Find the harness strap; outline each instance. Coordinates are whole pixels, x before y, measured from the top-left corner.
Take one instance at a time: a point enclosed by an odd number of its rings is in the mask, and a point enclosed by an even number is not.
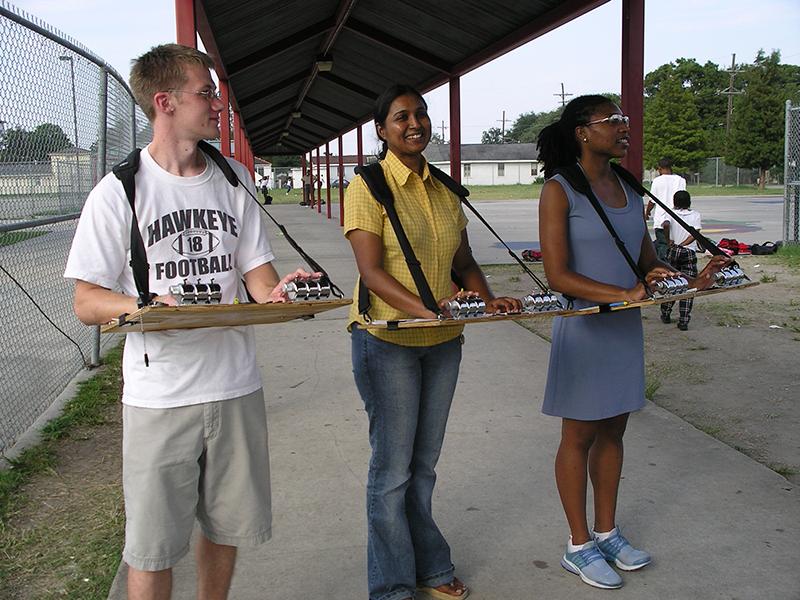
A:
[[[646,195],[661,207],[687,231],[691,234],[694,238],[703,248],[715,255],[725,255],[725,253],[715,244],[694,227],[688,224],[681,218],[670,208],[642,185],[635,176],[621,165],[616,163],[611,163],[612,168],[622,180],[632,187],[637,194],[644,196]]]
[[[356,167],[355,172],[361,176],[376,201],[384,207],[390,222],[397,237],[406,262],[424,306],[436,314],[442,314],[435,299],[419,262],[405,233],[394,205],[394,198],[385,178],[382,167],[379,162],[373,164]],[[359,312],[365,319],[369,320],[368,312],[370,307],[369,291],[361,278],[359,278],[358,305]]]
[[[112,171],[122,184],[132,212],[132,222],[130,238],[131,256],[130,264],[138,294],[137,303],[139,308],[147,306],[156,295],[151,293],[149,287],[149,265],[144,243],[140,231],[135,205],[135,176],[141,164],[141,150],[136,148],[125,159],[113,167]],[[220,170],[231,186],[236,187],[241,183],[243,188],[281,231],[287,241],[309,265],[314,271],[321,272],[330,282],[332,293],[341,299],[344,295],[340,288],[333,283],[325,270],[301,248],[289,234],[284,226],[277,222],[272,216],[258,201],[240,180],[226,158],[213,146],[205,141],[200,141],[197,146]]]
[[[486,220],[473,206],[466,198],[470,193],[468,189],[459,183],[439,168],[429,163],[428,166],[431,173],[433,175],[460,199],[461,203],[467,207],[503,245],[507,250],[509,254],[535,282],[543,292],[549,293],[549,289],[505,242]]]
[[[573,189],[586,196],[592,206],[611,235],[618,249],[637,278],[643,285],[648,297],[653,295],[640,268],[627,249],[624,243],[618,235],[601,205],[591,188],[590,184],[578,163],[566,167],[562,167],[555,170],[555,174],[561,174],[567,181]]]
[[[344,297],[344,294],[338,286],[333,283],[325,269],[301,248],[297,242],[293,239],[284,226],[275,219],[257,199],[253,196],[248,187],[241,182],[233,169],[228,161],[217,148],[205,141],[199,141],[198,146],[220,169],[225,177],[232,186],[236,187],[241,183],[244,189],[251,197],[272,222],[276,225],[292,248],[303,258],[313,271],[322,273],[331,285],[331,290],[334,295],[340,298]]]
[[[135,175],[139,168],[141,150],[137,148],[130,153],[123,161],[114,166],[112,170],[114,174],[121,182],[132,212],[132,220],[130,236],[130,246],[131,256],[130,265],[132,269],[134,282],[138,292],[137,304],[140,309],[151,302],[155,295],[150,293],[149,284],[149,265],[144,243],[141,235],[135,205]]]

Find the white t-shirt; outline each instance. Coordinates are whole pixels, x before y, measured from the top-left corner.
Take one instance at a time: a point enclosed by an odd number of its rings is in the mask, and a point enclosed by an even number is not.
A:
[[[673,199],[675,192],[686,189],[686,180],[681,176],[674,174],[665,174],[654,177],[650,192],[669,207],[673,209]],[[654,229],[662,229],[661,224],[667,220],[668,215],[657,203],[654,209]]]
[[[136,177],[136,211],[149,262],[150,292],[166,295],[170,285],[214,280],[222,288],[222,303],[233,303],[235,297],[246,298],[241,279],[242,274],[274,259],[265,227],[258,209],[242,187],[232,187],[217,166],[210,159],[203,174],[191,177],[174,176],[160,167],[144,148],[141,153],[141,165]],[[248,394],[261,387],[260,374],[256,361],[252,327],[243,326],[155,332],[127,334],[123,365],[123,403],[141,407],[166,408],[228,399]],[[137,293],[129,263],[131,210],[120,181],[109,172],[89,194],[77,227],[64,276],[85,281],[135,297]],[[234,161],[229,161],[241,179],[255,193],[254,184],[245,167]],[[143,357],[145,344],[150,366],[145,366]]]
[[[672,217],[668,215],[666,220],[669,222],[669,237],[673,244],[680,244],[691,234],[686,230]],[[701,216],[699,212],[689,209],[674,209],[674,212],[684,221],[689,225],[700,231],[702,226],[701,223]],[[697,251],[698,247],[695,239],[690,243],[684,247]]]

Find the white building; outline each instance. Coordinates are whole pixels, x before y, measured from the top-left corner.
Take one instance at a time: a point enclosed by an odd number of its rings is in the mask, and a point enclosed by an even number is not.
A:
[[[462,182],[465,186],[476,185],[499,185],[532,184],[539,177],[543,177],[543,166],[538,161],[538,152],[535,143],[521,143],[517,144],[461,144]],[[431,143],[423,153],[428,161],[449,174],[450,170],[450,144],[437,145]]]

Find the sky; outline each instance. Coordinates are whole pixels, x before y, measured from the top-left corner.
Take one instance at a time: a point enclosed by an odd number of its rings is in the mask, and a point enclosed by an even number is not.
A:
[[[521,113],[553,110],[560,102],[561,83],[570,94],[619,92],[621,64],[620,46],[622,0],[612,1],[490,63],[463,76],[461,80],[462,114],[462,143],[479,143],[482,132],[492,127],[500,127],[504,110],[507,129]],[[693,58],[702,64],[709,61],[728,68],[735,52],[737,63],[752,62],[759,49],[780,49],[783,63],[800,64],[800,0],[647,0],[645,4],[645,73],[680,57]],[[15,0],[12,4],[77,40],[111,65],[124,77],[128,76],[130,59],[143,53],[154,45],[175,40],[174,2],[170,0],[139,0],[132,2],[104,0]],[[442,133],[441,124],[449,126],[448,90],[444,87],[426,95],[435,132]],[[365,150],[378,145],[370,128],[365,127]],[[355,152],[355,135],[346,135],[345,153]]]

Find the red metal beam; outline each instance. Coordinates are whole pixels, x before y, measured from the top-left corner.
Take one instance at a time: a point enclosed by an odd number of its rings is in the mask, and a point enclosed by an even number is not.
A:
[[[338,137],[338,162],[339,184],[338,188],[339,204],[339,225],[344,226],[344,188],[343,183],[345,178],[344,175],[343,152],[343,138],[340,134]]]
[[[196,3],[195,24],[197,34],[200,38],[207,54],[212,58],[215,64],[215,71],[220,79],[230,79],[221,60],[215,37],[207,18],[202,1]],[[233,105],[237,106],[234,99]]]
[[[630,145],[622,165],[641,179],[643,171],[643,89],[644,67],[644,0],[622,0],[622,59],[621,110],[630,117]]]
[[[452,178],[459,183],[461,182],[461,126],[460,103],[460,79],[457,77],[451,77],[449,84],[450,116],[450,172]]]
[[[236,110],[234,110],[233,115],[233,125],[234,147],[234,159],[241,162],[241,129],[239,117],[239,112]]]
[[[329,142],[326,142],[325,147],[326,169],[326,188],[327,210],[327,218],[330,219],[331,217],[331,181],[330,174],[331,176],[330,161],[330,147]]]
[[[321,171],[320,150],[319,145],[316,149],[316,155],[317,177],[317,212],[321,214],[321,198],[322,200],[321,187],[322,183],[321,178]]]
[[[221,95],[221,99],[224,104],[224,108],[220,114],[220,151],[225,156],[230,157],[230,140],[231,134],[230,130],[229,91],[228,81],[224,79],[219,79],[219,88]]]
[[[195,0],[175,0],[176,38],[177,43],[186,46],[197,48],[196,31],[196,25]]]

